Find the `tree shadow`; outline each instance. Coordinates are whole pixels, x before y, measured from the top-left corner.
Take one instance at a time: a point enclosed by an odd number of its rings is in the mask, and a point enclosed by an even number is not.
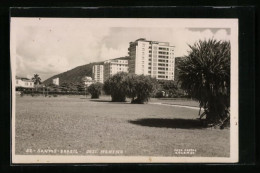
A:
[[[106,100],[94,99],[89,99],[89,101],[96,102],[112,102],[110,100]]]
[[[116,104],[114,103],[119,104],[126,104],[130,103],[126,101],[124,102],[112,102],[111,100],[107,100],[95,99],[91,99],[88,101],[97,102],[110,103],[114,104],[112,103]]]
[[[167,128],[171,128],[188,129],[201,129],[205,128],[205,127],[201,121],[197,119],[172,119],[154,118],[146,118],[144,119],[130,120],[127,122],[137,125],[146,126],[150,127]]]

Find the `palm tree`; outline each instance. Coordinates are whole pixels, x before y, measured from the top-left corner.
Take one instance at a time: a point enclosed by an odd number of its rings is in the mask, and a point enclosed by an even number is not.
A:
[[[181,82],[181,86],[190,96],[199,101],[201,107],[203,107],[205,112],[204,113],[206,116],[206,121],[208,124],[215,125],[217,124],[222,125],[226,122],[229,122],[230,93],[230,42],[224,41],[217,41],[213,39],[202,41],[201,40],[193,45],[194,46],[189,45],[190,49],[189,54],[183,58],[179,65],[179,81]]]
[[[36,87],[36,91],[37,91],[37,87],[40,83],[41,85],[41,79],[38,74],[34,74],[34,78],[33,76],[32,80],[34,83]]]

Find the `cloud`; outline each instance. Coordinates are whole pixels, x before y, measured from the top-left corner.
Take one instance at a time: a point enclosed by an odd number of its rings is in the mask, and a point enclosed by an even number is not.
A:
[[[28,73],[43,73],[54,74],[62,72],[73,68],[74,67],[93,61],[93,58],[96,58],[100,49],[100,42],[104,36],[108,33],[108,29],[98,28],[99,29],[94,28],[68,27],[64,29],[63,27],[34,27],[30,26],[28,27],[20,28],[17,33],[16,46],[16,54],[18,55],[17,59],[19,59],[16,65],[19,72],[25,71]],[[27,73],[24,72],[22,74]]]

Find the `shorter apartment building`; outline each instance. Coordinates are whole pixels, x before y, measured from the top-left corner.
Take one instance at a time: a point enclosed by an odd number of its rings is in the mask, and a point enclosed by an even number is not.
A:
[[[98,82],[103,83],[104,81],[104,66],[102,65],[94,65],[92,68],[92,77],[95,82]]]
[[[128,62],[127,57],[122,57],[124,58],[119,58],[105,61],[104,64],[104,80],[106,80],[110,77],[118,73],[119,72],[127,72],[128,74]]]
[[[34,82],[31,80],[27,78],[23,77],[17,77],[16,75],[16,80],[15,87],[18,88],[18,87],[26,89],[33,89],[34,87]]]

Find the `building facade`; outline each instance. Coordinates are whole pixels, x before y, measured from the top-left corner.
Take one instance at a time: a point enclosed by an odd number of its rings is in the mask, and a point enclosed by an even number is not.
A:
[[[52,80],[53,84],[58,85],[59,85],[59,78],[56,78]]]
[[[15,84],[16,88],[21,87],[22,88],[29,89],[33,89],[34,87],[34,82],[31,80],[27,78],[19,77],[16,76],[16,83]]]
[[[95,82],[98,82],[103,83],[104,81],[104,66],[102,65],[94,65],[92,68],[92,77]]]
[[[116,59],[108,60],[104,62],[104,80],[106,80],[110,77],[118,73],[119,72],[127,72],[128,74],[128,60],[125,59],[127,58],[121,58],[123,59],[118,58]]]
[[[169,46],[171,45],[167,42],[149,41],[144,38],[141,38],[133,42],[130,42],[130,45],[128,49],[130,58],[129,63],[129,73],[133,73],[135,74],[142,75],[141,74],[150,76],[155,78],[159,80],[174,80],[174,68],[175,64],[174,53],[174,46]]]

